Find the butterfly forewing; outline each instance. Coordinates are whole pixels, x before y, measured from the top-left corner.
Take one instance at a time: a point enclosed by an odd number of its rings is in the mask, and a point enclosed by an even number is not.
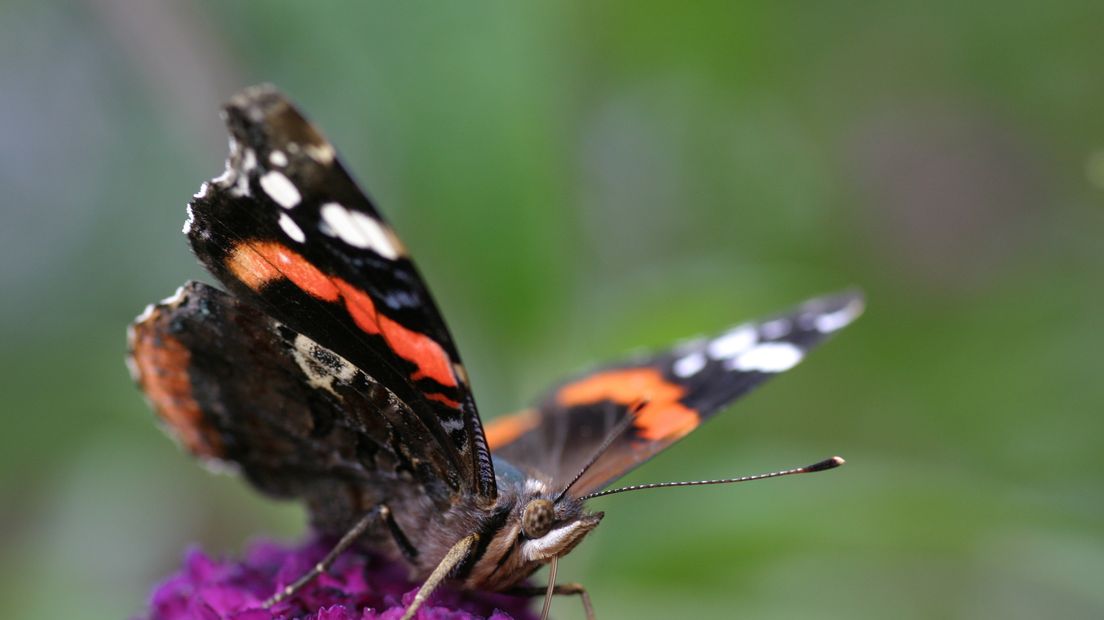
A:
[[[185,230],[197,256],[236,296],[252,301],[281,322],[345,358],[408,404],[449,457],[459,486],[489,499],[495,496],[494,475],[475,404],[456,347],[424,283],[398,237],[342,166],[332,146],[288,101],[271,88],[258,87],[238,95],[224,109],[231,136],[231,151],[225,174],[204,185],[191,204]]]
[[[593,466],[571,487],[572,494],[581,495],[600,489],[699,427],[704,421],[765,380],[798,364],[810,349],[857,317],[862,309],[862,297],[854,292],[814,299],[789,312],[762,321],[736,326],[713,338],[699,340],[659,353],[604,366],[561,383],[543,398],[536,409],[492,421],[486,428],[494,453],[530,471],[550,476],[559,489],[575,476],[614,429],[629,415],[635,418],[622,434],[617,436]]]

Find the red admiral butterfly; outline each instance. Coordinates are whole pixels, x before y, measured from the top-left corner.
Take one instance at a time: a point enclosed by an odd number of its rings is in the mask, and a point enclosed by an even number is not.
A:
[[[604,513],[586,511],[585,500],[626,490],[739,481],[829,469],[843,462],[837,457],[804,468],[734,479],[603,488],[684,436],[756,385],[800,362],[810,348],[857,317],[863,307],[860,295],[849,293],[814,299],[784,314],[652,355],[612,364],[570,379],[551,390],[533,409],[482,425],[461,359],[438,310],[401,241],[343,167],[330,143],[274,88],[261,85],[233,97],[223,112],[232,138],[225,173],[203,185],[189,205],[184,231],[196,255],[230,292],[189,281],[172,297],[148,308],[131,327],[129,339],[131,373],[170,432],[197,458],[233,463],[258,490],[270,495],[303,499],[317,531],[345,536],[315,569],[275,594],[269,604],[294,593],[350,546],[361,545],[403,557],[424,583],[404,616],[409,619],[443,579],[471,589],[531,591],[518,585],[543,564],[551,564],[543,618],[553,593],[581,594],[589,617],[594,616],[586,592],[576,584],[555,584],[556,563],[600,523]]]

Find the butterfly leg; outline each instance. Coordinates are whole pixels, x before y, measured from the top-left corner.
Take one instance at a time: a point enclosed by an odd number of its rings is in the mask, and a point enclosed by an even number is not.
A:
[[[585,616],[587,620],[596,620],[594,610],[587,590],[580,583],[565,583],[555,585],[551,591],[553,595],[579,595],[583,604]],[[504,592],[513,595],[530,597],[545,596],[547,592],[546,588],[537,586],[531,587],[515,587]]]
[[[412,562],[418,557],[418,550],[411,543],[396,521],[389,507],[385,505],[380,505],[380,517],[389,530],[396,545],[407,560]]]
[[[381,520],[392,534],[397,545],[407,557],[416,556],[417,552],[395,522],[388,506],[381,504],[367,513],[350,529],[343,536],[327,554],[307,572],[262,603],[262,607],[268,608],[295,594],[317,577],[329,569],[339,556],[346,550],[377,520]]]
[[[456,566],[465,559],[475,543],[479,540],[479,534],[474,533],[461,539],[451,548],[419,589],[410,605],[404,613],[401,620],[410,620],[433,592]]]

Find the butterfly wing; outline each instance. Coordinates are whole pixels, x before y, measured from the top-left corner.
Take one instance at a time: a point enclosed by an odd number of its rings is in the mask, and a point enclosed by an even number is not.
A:
[[[330,143],[274,88],[263,86],[249,89],[234,97],[223,111],[231,136],[231,151],[224,174],[204,185],[190,204],[185,230],[197,258],[235,295],[254,304],[289,328],[341,356],[406,403],[451,462],[458,487],[487,499],[496,496],[494,473],[479,417],[459,355],[439,312],[401,241],[343,167]]]
[[[172,436],[197,457],[236,465],[253,485],[272,496],[305,498],[316,524],[326,531],[341,531],[379,501],[394,494],[390,485],[408,485],[410,476],[422,486],[424,495],[442,512],[450,506],[450,456],[433,440],[430,432],[400,398],[338,354],[265,315],[260,310],[212,287],[191,281],[170,298],[151,307],[130,327],[129,340],[131,372]]]
[[[564,382],[547,394],[535,409],[491,421],[486,429],[494,454],[522,468],[552,476],[554,488],[563,488],[582,468],[615,428],[631,415],[634,420],[612,442],[594,464],[570,489],[577,496],[601,489],[692,431],[736,399],[767,379],[798,364],[810,349],[855,319],[863,309],[862,297],[855,292],[814,299],[784,314],[732,328],[713,338],[695,341],[658,354],[609,365]]]

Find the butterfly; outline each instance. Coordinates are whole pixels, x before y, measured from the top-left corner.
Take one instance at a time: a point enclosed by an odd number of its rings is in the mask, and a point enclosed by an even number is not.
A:
[[[589,511],[585,502],[605,495],[643,488],[723,483],[831,469],[843,462],[837,456],[803,468],[732,479],[666,483],[609,489],[611,483],[683,437],[763,381],[798,364],[812,347],[854,320],[864,308],[860,293],[848,292],[814,299],[784,313],[654,353],[599,367],[559,383],[527,410],[483,424],[458,350],[405,245],[345,169],[329,141],[274,87],[263,85],[243,90],[223,108],[231,145],[224,173],[202,185],[189,204],[183,231],[200,262],[226,289],[189,281],[171,297],[150,306],[130,325],[128,362],[134,378],[170,434],[200,460],[232,464],[262,494],[305,501],[313,529],[342,538],[319,566],[275,592],[266,605],[290,597],[351,546],[380,550],[404,560],[423,584],[404,616],[409,619],[443,581],[465,588],[546,595],[541,617],[547,617],[551,594],[579,594],[591,618],[590,598],[579,584],[556,584],[556,563],[600,524],[604,513]],[[525,586],[526,578],[547,563],[550,575],[546,589]]]

